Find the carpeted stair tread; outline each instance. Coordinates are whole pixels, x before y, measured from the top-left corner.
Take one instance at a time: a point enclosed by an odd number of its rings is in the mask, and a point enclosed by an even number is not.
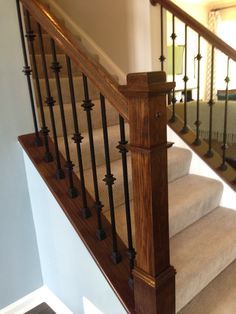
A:
[[[181,310],[177,314],[235,314],[236,312],[236,260],[232,263],[212,281],[210,282],[208,286],[201,291],[196,297]]]
[[[98,167],[99,166],[104,165],[105,159],[103,138],[102,129],[94,129],[93,132],[95,152],[96,163]],[[121,158],[119,151],[116,147],[120,139],[119,134],[119,125],[116,125],[108,127],[109,137],[109,142],[111,145],[110,154],[110,158],[112,162]],[[83,159],[83,166],[84,170],[91,168],[90,153],[89,137],[87,132],[82,133],[83,138],[81,146]],[[73,140],[71,135],[69,138],[70,151],[71,159],[78,169],[77,148]],[[65,156],[64,139],[65,138],[62,137],[58,138],[60,150]]]
[[[172,148],[168,149],[168,181],[171,182],[179,178],[188,174],[189,172],[191,162],[192,158],[192,154],[190,150],[173,146]]]
[[[98,129],[102,127],[101,119],[100,100],[94,100],[93,102],[94,106],[91,112],[93,127],[93,129]],[[84,133],[87,132],[87,124],[86,113],[81,105],[82,105],[82,102],[78,102],[76,106],[79,125],[80,131],[84,137]],[[74,133],[74,127],[72,111],[72,107],[70,103],[66,103],[68,104],[64,104],[64,108],[67,128],[67,132],[69,135],[70,139]],[[119,116],[116,110],[107,101],[106,103],[108,126],[117,125],[119,120]],[[53,107],[57,129],[57,133],[58,137],[63,137],[62,129],[60,111],[58,104]],[[45,113],[46,123],[50,131],[51,129],[51,123],[49,111],[49,107],[45,107]],[[72,144],[71,148],[74,149]],[[63,150],[63,145],[62,148]]]
[[[57,54],[57,59],[61,66],[60,75],[62,77],[68,77],[68,75],[66,63],[66,58],[64,54]],[[41,54],[36,54],[35,56],[37,65],[38,73],[39,78],[44,78],[44,76],[42,64],[42,59]],[[49,79],[50,78],[54,78],[55,76],[53,72],[50,67],[51,67],[52,61],[52,55],[50,54],[46,54],[45,56],[48,72]],[[81,72],[76,65],[72,62],[71,61],[73,75],[76,76],[80,76],[81,74]],[[32,56],[30,54],[30,59],[32,60]],[[32,65],[32,61],[31,62]]]
[[[182,308],[222,271],[236,258],[236,227],[236,212],[230,209],[219,207],[195,223],[172,238],[170,242],[171,254],[171,262],[175,267],[177,271],[176,280],[176,292],[177,312]]]
[[[218,207],[222,190],[222,185],[220,182],[204,177],[193,175],[187,175],[169,184],[169,217],[170,237],[174,236],[179,232],[183,230],[213,210]],[[117,231],[123,241],[127,244],[126,222],[125,211],[125,205],[123,204],[115,208],[115,214],[117,227]],[[110,220],[109,212],[106,208],[103,212],[106,217]],[[132,219],[134,219],[133,212],[133,203],[131,200],[130,204]],[[134,234],[134,223],[132,227],[133,236]],[[208,193],[204,193],[207,187]],[[129,198],[132,200],[132,193]]]
[[[201,176],[189,174],[169,184],[169,200],[170,237],[176,234],[205,215],[218,206],[220,201],[223,190],[223,186],[222,183],[216,180]]]
[[[84,94],[82,78],[81,76],[74,76],[73,78],[75,93],[76,101],[79,102],[83,100],[84,98]],[[61,77],[60,80],[62,95],[64,104],[65,103],[71,103],[71,99],[69,85],[68,78],[66,77]],[[56,101],[56,106],[58,103],[58,98],[57,93],[56,82],[55,78],[50,78],[49,81],[50,86],[52,95]],[[95,86],[88,81],[89,91],[91,100],[92,99],[98,99],[99,97],[99,93]],[[40,79],[41,94],[42,94],[43,99],[46,99],[47,94],[46,91],[45,83],[44,79]]]
[[[123,186],[123,175],[121,163],[121,159],[111,162],[111,171],[114,176],[116,180],[113,186],[114,192],[114,199],[115,207],[121,206],[124,201]],[[109,209],[109,205],[107,197],[107,187],[101,184],[100,189],[101,198],[105,206],[105,209]],[[91,173],[91,169],[88,169],[85,173],[87,180],[87,187],[88,191],[92,194],[93,188],[93,181]],[[97,170],[99,183],[103,182],[104,177],[106,173],[106,167],[104,164],[96,168]],[[129,177],[128,175],[129,182],[130,196],[130,200],[132,200],[132,186],[131,165],[131,161],[129,155],[127,159],[128,163]],[[183,156],[177,152],[183,149],[179,148],[170,148],[168,154],[170,156],[171,156],[170,160],[174,158],[171,154],[176,155],[176,160],[180,162],[181,161],[177,159]],[[173,208],[178,210],[179,203]],[[175,192],[179,190],[177,189],[173,189],[173,193],[177,193]],[[171,163],[169,167],[169,162],[168,161],[168,166],[171,170]],[[182,177],[183,174],[179,172],[178,174]],[[75,170],[78,174],[78,169],[75,168]],[[187,156],[191,159],[191,154]],[[198,188],[197,182],[195,188]],[[171,184],[175,185],[175,181]],[[202,205],[204,208],[204,200]],[[207,183],[211,183],[208,180]],[[207,201],[210,202],[208,199],[207,197]],[[215,207],[218,205],[216,203]],[[179,183],[176,184],[179,186]],[[194,184],[191,185],[194,187]],[[196,201],[195,203],[199,204]],[[184,172],[186,171],[184,168]],[[204,179],[201,180],[204,181]],[[173,169],[172,172],[173,174]]]
[[[50,35],[46,33],[42,33],[42,37],[44,46],[44,50],[46,54],[51,54],[52,50],[51,49],[51,39]],[[34,49],[36,54],[40,54],[40,46],[38,38],[38,34],[36,31],[36,37],[34,41]],[[56,44],[56,52],[60,54],[64,54],[63,53],[62,47],[61,49],[60,46]],[[29,47],[29,53],[32,54],[32,52],[30,46]]]

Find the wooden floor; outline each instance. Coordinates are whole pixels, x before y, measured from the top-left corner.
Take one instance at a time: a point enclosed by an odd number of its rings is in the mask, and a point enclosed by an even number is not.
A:
[[[57,314],[45,303],[43,303],[39,305],[33,309],[25,313],[26,314]]]

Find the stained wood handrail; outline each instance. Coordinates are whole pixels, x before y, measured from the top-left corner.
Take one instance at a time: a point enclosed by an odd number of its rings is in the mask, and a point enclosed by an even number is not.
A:
[[[235,61],[236,61],[236,50],[231,47],[231,46],[227,44],[221,39],[207,28],[179,7],[172,2],[168,0],[150,0],[151,4],[155,5],[159,4],[174,15],[180,20],[191,28],[199,34],[207,41],[213,46],[218,49],[225,54],[230,58]]]
[[[48,34],[53,38],[58,45],[73,61],[79,68],[97,88],[101,93],[116,109],[123,118],[128,122],[128,106],[127,99],[122,95],[118,89],[119,84],[115,80],[104,68],[98,61],[94,59],[84,47],[66,27],[56,20],[56,18],[50,13],[48,9],[36,0],[20,0],[23,5]]]

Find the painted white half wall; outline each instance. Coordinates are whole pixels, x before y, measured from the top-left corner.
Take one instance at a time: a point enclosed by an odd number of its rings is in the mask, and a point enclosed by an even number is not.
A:
[[[0,309],[38,288],[42,285],[42,280],[35,233],[29,197],[22,153],[20,146],[17,141],[17,136],[32,132],[33,128],[32,117],[28,92],[26,78],[22,71],[24,63],[22,52],[15,0],[0,0],[0,37],[1,41],[0,50],[0,148],[0,162],[1,166],[0,183]]]
[[[45,285],[75,314],[92,314],[93,312],[89,313],[89,309],[96,309],[97,313],[112,314],[126,314],[125,310],[111,288],[75,231],[57,202],[41,177],[26,154],[24,152],[24,157],[34,222],[35,226],[43,279]]]

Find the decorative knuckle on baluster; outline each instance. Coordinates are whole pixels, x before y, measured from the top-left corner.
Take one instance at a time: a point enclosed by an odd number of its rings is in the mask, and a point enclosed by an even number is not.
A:
[[[84,100],[82,106],[86,112],[91,111],[94,106],[94,105],[90,99],[86,100]]]
[[[27,32],[25,36],[27,39],[28,40],[31,42],[33,42],[36,36],[34,32],[30,30],[30,31]]]

